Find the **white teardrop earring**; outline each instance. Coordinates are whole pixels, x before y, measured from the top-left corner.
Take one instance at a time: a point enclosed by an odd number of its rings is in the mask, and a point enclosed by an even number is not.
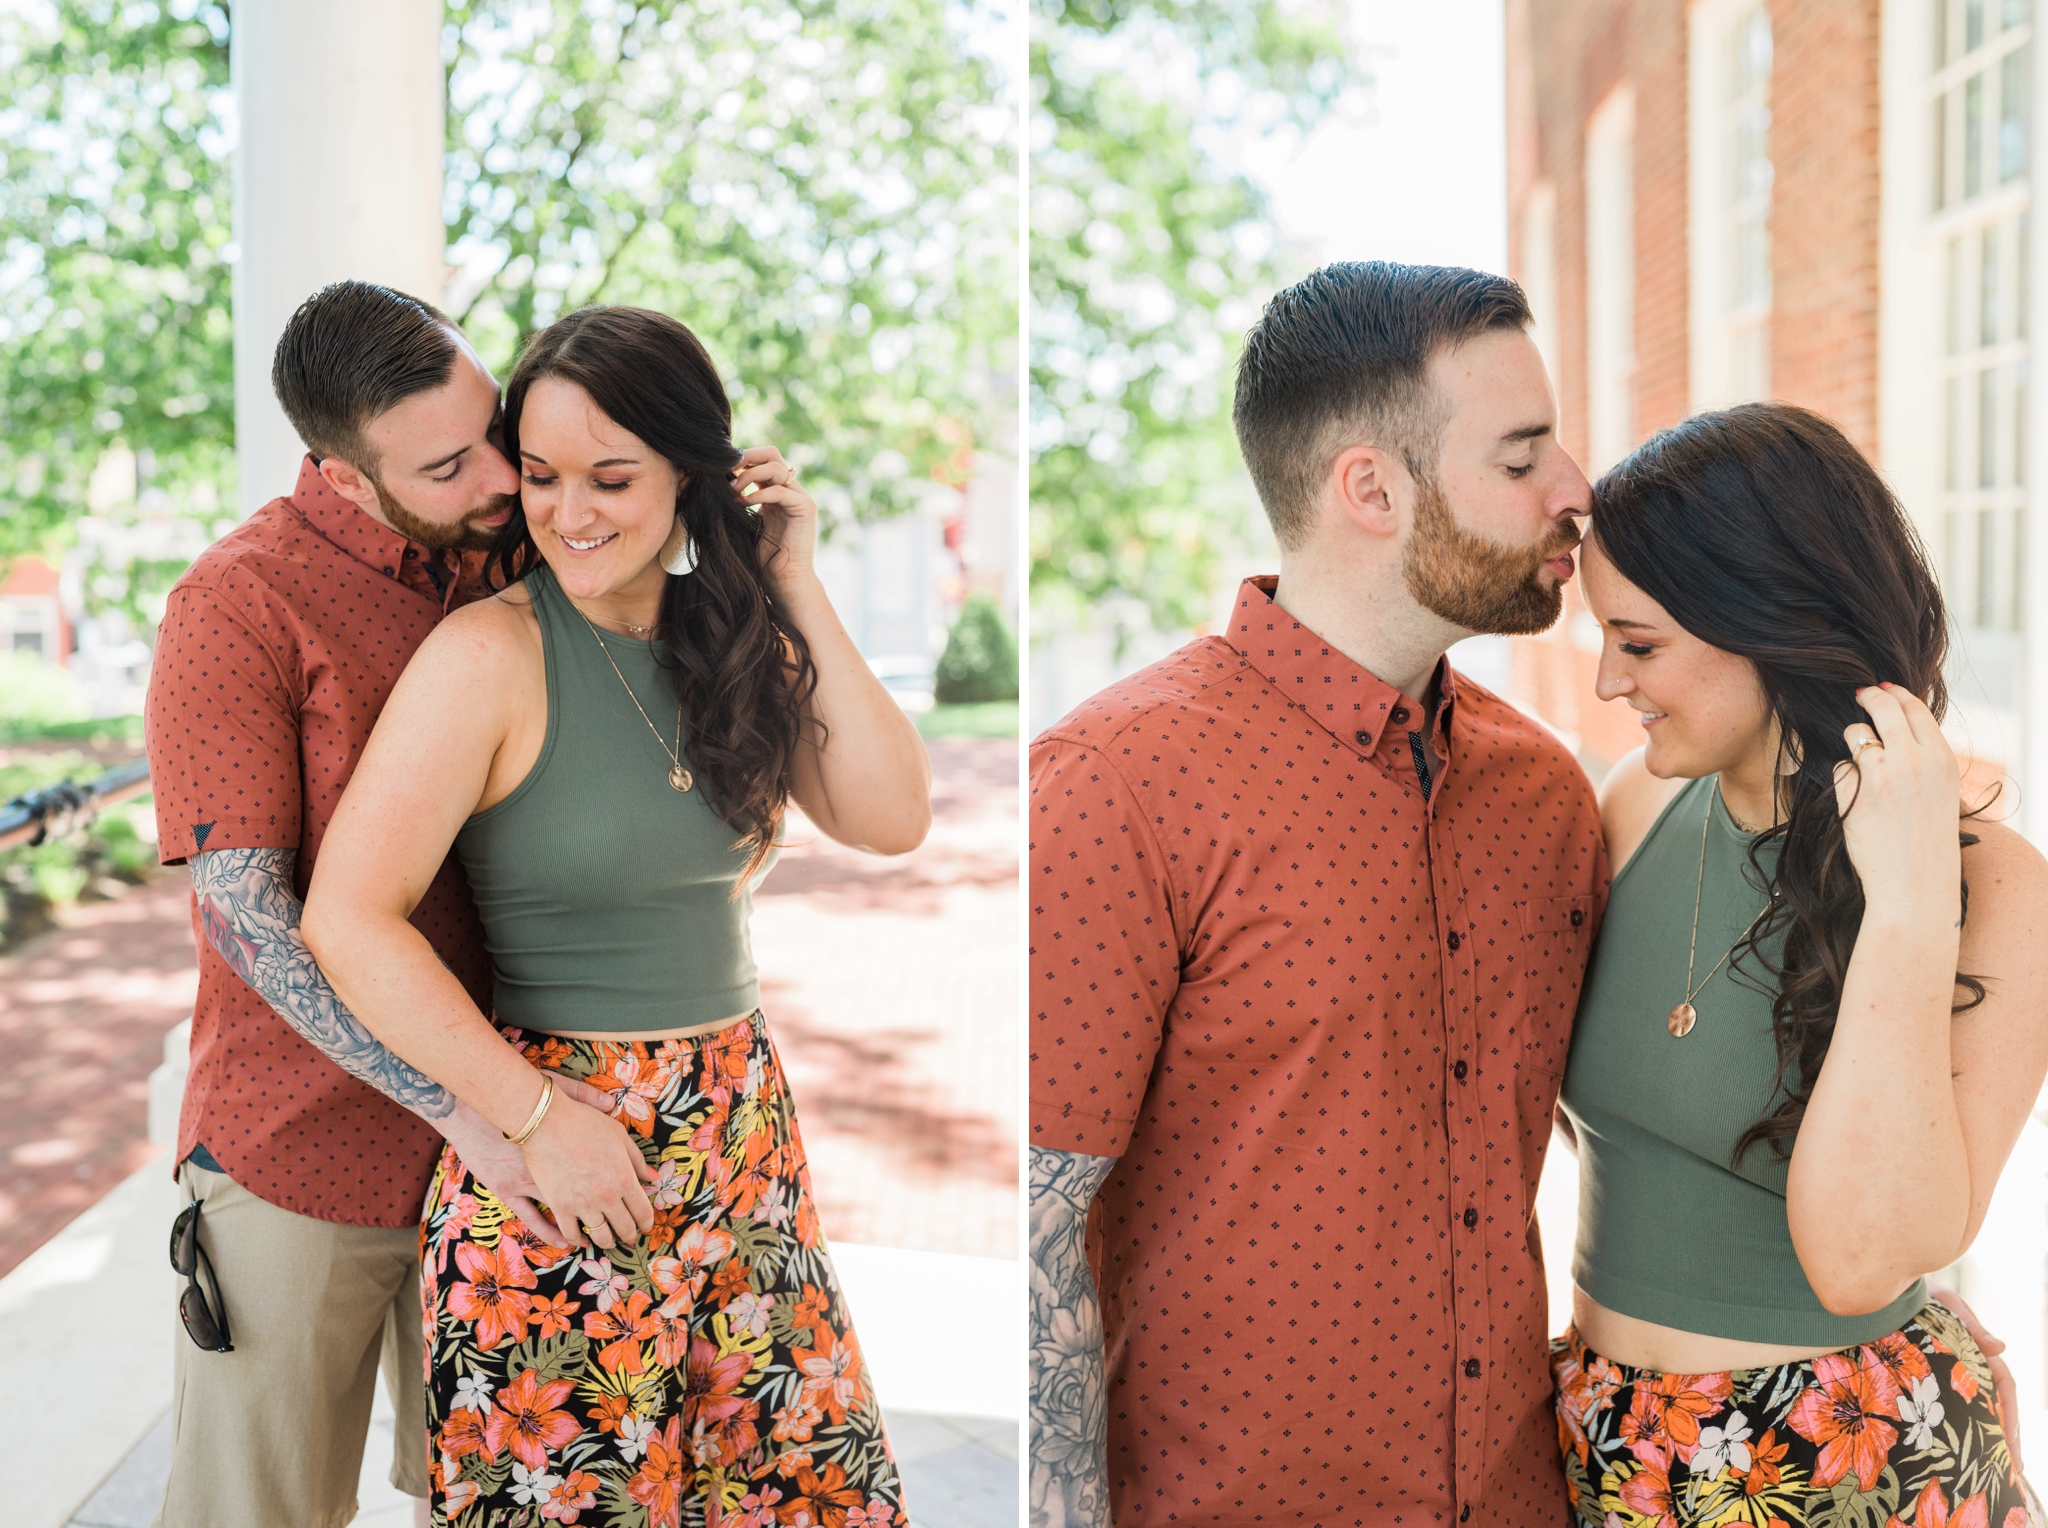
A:
[[[695,571],[698,561],[694,540],[688,533],[682,514],[678,510],[674,525],[658,554],[659,561],[667,573],[677,576],[685,576]]]

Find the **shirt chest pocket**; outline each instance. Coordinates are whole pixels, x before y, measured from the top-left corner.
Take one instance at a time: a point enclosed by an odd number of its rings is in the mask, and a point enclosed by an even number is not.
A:
[[[1568,981],[1574,994],[1584,975],[1597,927],[1598,900],[1590,895],[1572,897],[1532,898],[1516,904],[1521,936],[1516,954],[1526,976],[1547,982],[1560,979]]]

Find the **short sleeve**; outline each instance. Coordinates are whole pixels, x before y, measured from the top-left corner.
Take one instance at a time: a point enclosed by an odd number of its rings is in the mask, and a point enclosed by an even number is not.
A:
[[[158,630],[145,706],[145,734],[163,863],[177,865],[204,848],[298,848],[301,838],[303,784],[297,698],[274,649],[234,604],[212,589],[187,584],[173,591]]]
[[[1166,1013],[1178,990],[1181,960],[1171,883],[1151,825],[1126,781],[1095,750],[1067,740],[1041,738],[1031,747],[1030,828],[1031,1141],[1037,1147],[1109,1157],[1120,1156],[1128,1143],[1160,1047]]]

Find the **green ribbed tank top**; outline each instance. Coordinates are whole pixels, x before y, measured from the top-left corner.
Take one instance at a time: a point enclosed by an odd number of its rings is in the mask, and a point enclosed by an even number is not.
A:
[[[760,1000],[750,941],[751,887],[732,897],[748,856],[732,847],[740,835],[711,809],[702,786],[681,794],[669,784],[670,757],[620,683],[621,673],[671,745],[677,710],[673,687],[649,643],[607,633],[599,638],[566,598],[544,563],[525,578],[542,636],[548,705],[545,738],[533,767],[508,798],[468,819],[454,842],[482,919],[494,967],[497,1016],[502,1024],[545,1031],[643,1031],[685,1027],[751,1012]]]
[[[1580,1194],[1573,1280],[1603,1307],[1680,1330],[1727,1338],[1820,1348],[1855,1346],[1896,1329],[1926,1302],[1921,1280],[1881,1311],[1847,1318],[1828,1314],[1812,1290],[1794,1253],[1785,1204],[1788,1164],[1769,1143],[1753,1148],[1734,1169],[1728,1166],[1737,1137],[1771,1105],[1776,1062],[1769,997],[1752,986],[1770,981],[1751,957],[1736,981],[1725,962],[1694,998],[1698,1022],[1684,1039],[1668,1033],[1666,1016],[1684,998],[1696,892],[1699,898],[1697,982],[1744,933],[1766,903],[1749,860],[1752,839],[1729,816],[1714,776],[1691,782],[1668,807],[1615,879],[1578,1013],[1561,1100],[1577,1136]],[[1701,866],[1702,819],[1707,819],[1703,884]]]

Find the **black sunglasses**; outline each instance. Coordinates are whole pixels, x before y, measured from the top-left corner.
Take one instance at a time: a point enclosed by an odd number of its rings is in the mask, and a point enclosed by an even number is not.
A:
[[[178,1214],[173,1223],[170,1245],[170,1262],[175,1272],[188,1280],[178,1302],[180,1318],[189,1336],[201,1350],[224,1353],[232,1352],[225,1306],[212,1265],[198,1238],[198,1225],[202,1204],[196,1200]]]

